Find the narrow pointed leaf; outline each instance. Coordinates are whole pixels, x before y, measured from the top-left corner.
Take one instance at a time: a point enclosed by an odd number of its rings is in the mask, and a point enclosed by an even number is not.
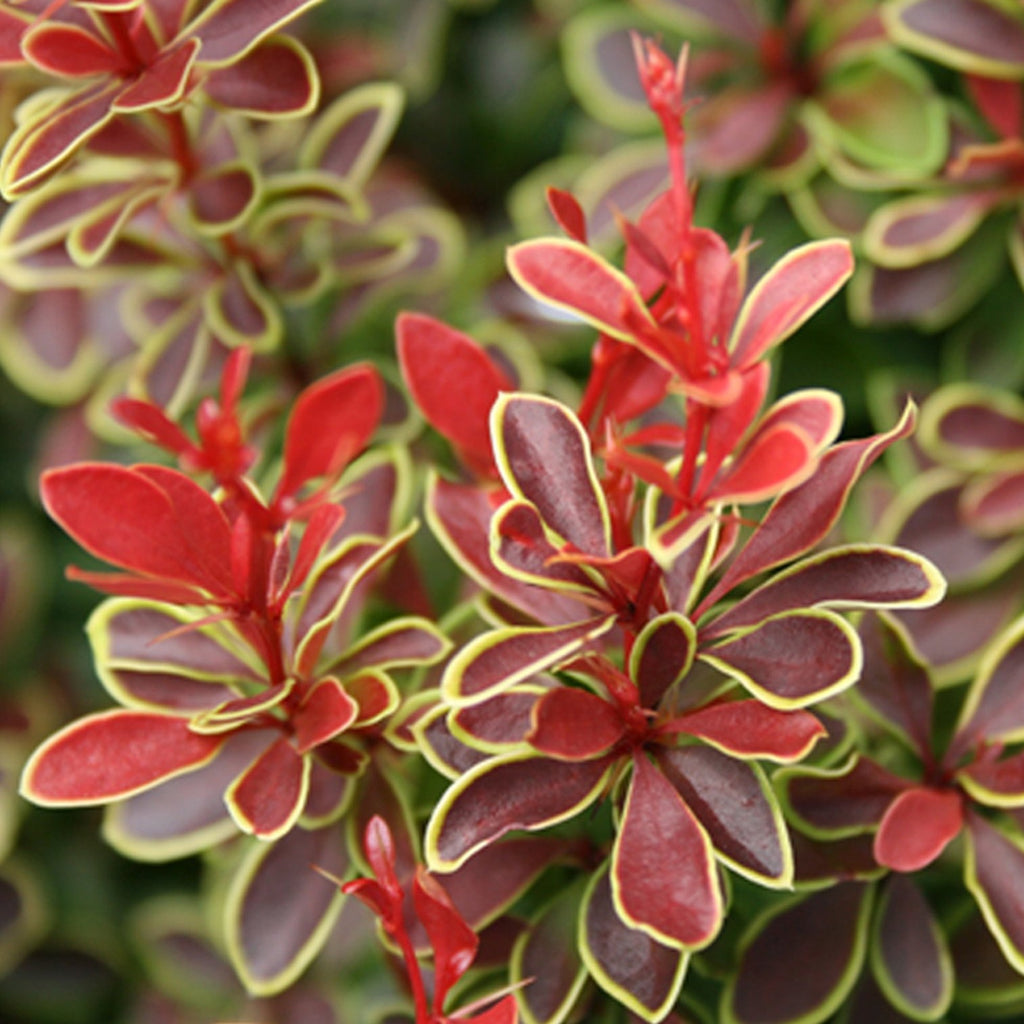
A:
[[[561,762],[531,754],[492,759],[475,766],[449,788],[436,806],[427,826],[425,844],[429,866],[438,871],[453,871],[476,851],[514,829],[538,830],[575,816],[596,799],[603,787],[614,759],[604,758],[581,762]]]
[[[644,754],[635,755],[633,777],[613,851],[611,875],[615,907],[628,925],[642,930],[658,943],[685,950],[703,947],[715,937],[723,919],[723,906],[712,849],[708,836],[678,792]]]
[[[417,916],[424,926],[434,953],[435,979],[435,993],[433,1002],[435,1013],[442,1012],[446,995],[473,962],[479,943],[477,936],[465,921],[440,883],[420,867],[413,881],[412,893]]]
[[[21,784],[22,794],[41,806],[60,806],[96,804],[127,797],[210,762],[224,739],[190,732],[187,719],[154,713],[118,709],[94,714],[73,722],[45,741],[30,757],[24,768]]]

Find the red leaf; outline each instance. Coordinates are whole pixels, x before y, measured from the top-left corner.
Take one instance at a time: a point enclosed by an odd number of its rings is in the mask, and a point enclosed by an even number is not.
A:
[[[81,546],[95,556],[123,568],[162,579],[192,584],[211,589],[214,597],[226,597],[230,592],[230,529],[225,517],[211,497],[184,475],[162,467],[123,467],[111,464],[84,463],[45,472],[39,485],[46,510]]]
[[[294,737],[297,752],[301,755],[306,753],[314,747],[331,739],[345,730],[356,718],[358,706],[337,679],[329,677],[319,681],[309,692],[291,718],[295,731]]]
[[[849,243],[844,240],[834,239],[820,242],[812,242],[791,251],[770,269],[750,293],[741,310],[730,347],[733,365],[748,366],[764,356],[768,349],[782,342],[838,291],[853,272],[853,261]]]
[[[979,903],[990,931],[998,941],[1003,953],[1018,973],[1024,968],[1024,918],[1020,911],[1024,898],[1022,883],[1024,879],[1024,853],[1019,844],[988,821],[975,814],[970,814],[967,833],[968,841],[965,868],[965,881]]]
[[[610,750],[625,734],[625,727],[616,706],[588,691],[566,687],[559,687],[545,694],[536,704],[533,711],[533,726],[526,739],[535,749],[548,756],[561,760],[575,761],[592,759]]]
[[[961,796],[955,790],[940,790],[927,787],[914,787],[904,791],[894,800],[884,815],[875,838],[874,848],[876,858],[880,864],[898,871],[911,872],[926,866],[936,859],[949,842],[959,833],[963,825],[963,805]]]
[[[263,839],[276,839],[288,831],[301,813],[307,791],[309,771],[308,759],[299,755],[288,739],[282,737],[265,750],[231,786],[226,795],[233,816],[241,828]]]
[[[379,423],[383,409],[383,389],[377,371],[369,365],[357,365],[337,372],[315,383],[302,392],[294,405],[286,430],[283,473],[276,494],[276,501],[293,496],[309,480],[323,476],[334,477],[363,449]]]
[[[113,109],[125,113],[135,112],[165,105],[182,98],[186,89],[199,46],[195,41],[186,41],[160,54],[156,61],[142,72],[135,81],[117,95],[113,103]]]
[[[634,758],[634,773],[613,852],[611,873],[616,906],[627,924],[641,929],[657,941],[683,950],[704,946],[714,938],[723,920],[723,907],[715,862],[708,836],[667,778],[641,753]],[[671,858],[666,858],[665,850],[672,850]]]
[[[25,34],[22,41],[22,53],[27,60],[44,72],[65,77],[85,77],[104,74],[114,74],[123,70],[123,58],[103,41],[92,33],[77,25],[54,22],[41,22]]]
[[[413,883],[412,893],[416,914],[424,926],[434,953],[435,985],[433,1000],[434,1013],[440,1018],[446,997],[452,987],[471,965],[475,957],[478,945],[478,938],[462,917],[439,882],[418,865]]]
[[[507,259],[509,271],[518,284],[538,300],[568,311],[624,341],[633,341],[634,324],[643,323],[654,327],[654,322],[634,284],[623,274],[579,242],[550,239],[539,239],[520,243],[509,249]]]
[[[802,482],[810,475],[815,464],[816,451],[811,439],[803,429],[784,423],[770,426],[757,432],[737,455],[735,461],[725,469],[712,488],[707,498],[727,503],[750,503],[766,500]]]
[[[512,391],[513,383],[473,339],[435,319],[422,314],[402,313],[396,321],[397,352],[403,377],[413,398],[431,426],[455,445],[475,470],[491,475],[495,473],[488,422],[490,410],[500,391]]]
[[[671,721],[668,732],[681,732],[700,737],[726,752],[742,758],[765,758],[785,762],[796,761],[806,755],[818,739],[828,732],[813,714],[807,711],[781,711],[767,706],[756,700],[741,700],[710,705]]]
[[[44,742],[31,757],[24,770],[21,792],[36,803],[47,805],[95,804],[123,798],[149,788],[184,771],[199,767],[210,760],[224,741],[224,736],[199,735],[190,731],[187,719],[154,713],[118,709],[88,716],[66,727]]]
[[[579,203],[572,194],[564,190],[549,186],[546,192],[548,206],[556,221],[569,237],[583,244],[587,242],[586,217]]]
[[[1013,81],[1005,81],[973,74],[965,74],[964,79],[967,89],[975,103],[986,119],[1003,138],[1020,138],[1024,127],[1024,106],[1020,83]]]

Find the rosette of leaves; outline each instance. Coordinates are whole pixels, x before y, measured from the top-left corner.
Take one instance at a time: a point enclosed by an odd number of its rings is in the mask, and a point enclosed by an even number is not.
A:
[[[786,768],[780,775],[781,790],[794,825],[823,842],[869,835],[875,859],[881,866],[907,875],[933,868],[947,849],[961,857],[963,880],[1006,959],[1019,972],[1024,966],[1024,939],[1014,907],[1019,903],[1024,845],[1018,813],[1024,799],[1019,701],[1023,623],[1019,618],[990,645],[959,706],[959,716],[947,736],[936,713],[934,685],[927,667],[913,654],[902,630],[881,615],[865,618],[860,628],[865,650],[865,672],[854,694],[880,728],[864,749],[835,769]],[[914,997],[897,963],[884,968],[891,984],[879,980],[898,1006],[917,1006],[916,1019],[934,1019],[942,1013],[942,1000],[929,1007]],[[941,947],[925,937],[928,929],[920,933],[922,943],[907,959],[921,959],[929,943],[933,946],[928,974],[934,979],[947,972]],[[885,753],[886,765],[873,755],[874,749]]]
[[[927,555],[942,569],[951,591],[942,604],[930,609],[898,613],[918,652],[928,663],[940,684],[948,684],[972,674],[983,651],[1019,611],[1023,597],[1018,569],[1024,550],[1020,505],[1024,408],[1015,394],[968,384],[948,384],[924,400],[918,442],[924,461],[887,509],[880,525],[881,534]]]
[[[345,869],[344,837],[336,823],[356,797],[370,808],[396,799],[369,754],[400,698],[392,672],[442,659],[449,644],[432,623],[416,616],[395,616],[370,630],[359,625],[370,577],[406,542],[416,524],[396,529],[392,509],[398,487],[394,460],[366,458],[338,479],[376,430],[384,400],[379,376],[366,364],[336,372],[300,393],[285,427],[283,460],[271,497],[265,500],[246,474],[259,454],[239,420],[238,402],[246,375],[243,350],[227,363],[219,403],[209,399],[199,410],[195,441],[154,405],[134,400],[118,405],[123,420],[176,454],[190,472],[214,477],[217,498],[180,470],[157,465],[78,464],[51,471],[42,479],[43,500],[50,514],[87,550],[121,572],[70,571],[70,575],[116,596],[96,610],[88,626],[97,672],[120,708],[87,715],[48,738],[31,757],[21,778],[24,796],[48,807],[109,803],[105,834],[121,851],[146,860],[162,860],[203,850],[241,831],[259,838],[238,868],[227,905],[229,947],[249,989],[275,992],[293,979],[320,947],[337,907],[325,885],[304,867],[314,860],[339,873]],[[298,876],[284,891],[273,880],[283,874]],[[268,914],[279,919],[277,928],[263,929]],[[344,506],[336,500],[347,488],[354,494]]]
[[[809,1],[789,4],[775,17],[750,0],[731,0],[721,3],[643,0],[634,16],[602,8],[577,16],[565,33],[568,77],[592,114],[629,131],[652,124],[630,74],[629,30],[637,27],[641,15],[649,15],[661,30],[689,41],[691,48],[691,92],[703,100],[691,113],[695,161],[708,176],[732,175],[760,167],[785,186],[801,181],[822,161],[827,165],[850,165],[881,180],[903,176],[923,176],[935,170],[945,156],[947,132],[944,105],[923,70],[896,50],[880,22],[875,2],[848,0],[826,7]]]
[[[725,917],[718,862],[772,887],[791,882],[791,853],[775,798],[756,759],[791,761],[801,758],[825,730],[807,707],[850,686],[859,674],[861,655],[855,633],[832,608],[929,605],[941,596],[942,582],[928,562],[904,550],[867,546],[836,548],[806,557],[835,523],[849,490],[866,465],[909,427],[906,419],[887,435],[830,447],[809,479],[778,497],[748,541],[729,557],[737,536],[709,519],[665,563],[640,544],[618,551],[612,545],[612,517],[581,426],[568,410],[549,400],[513,395],[499,398],[492,414],[496,461],[510,498],[493,514],[490,551],[495,570],[536,593],[531,610],[542,626],[508,625],[473,639],[448,663],[440,685],[451,735],[486,755],[454,781],[435,809],[425,833],[428,863],[437,870],[454,870],[511,829],[542,829],[578,816],[603,795],[614,793],[618,824],[607,874],[598,871],[580,909],[579,954],[600,986],[646,1019],[660,1020],[676,1000],[690,952],[712,941]],[[719,604],[739,586],[774,569],[765,582],[729,608]],[[578,611],[569,622],[544,622],[546,611],[574,602]],[[593,652],[599,643],[610,654],[623,645],[625,668]],[[662,857],[666,842],[681,855],[668,864]],[[563,991],[554,1002],[567,1012],[572,1002]],[[555,682],[539,674],[564,672]]]

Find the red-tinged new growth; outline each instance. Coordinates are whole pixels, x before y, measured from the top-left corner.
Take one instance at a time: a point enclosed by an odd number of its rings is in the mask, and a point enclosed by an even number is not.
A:
[[[437,661],[449,646],[433,625],[411,616],[390,622],[354,644],[334,627],[358,612],[365,581],[409,538],[410,529],[386,540],[387,507],[372,510],[373,533],[345,531],[338,479],[375,432],[383,408],[383,390],[377,372],[367,364],[343,369],[306,388],[298,397],[285,427],[283,465],[269,500],[245,474],[258,455],[248,440],[237,409],[250,357],[238,351],[225,363],[219,404],[210,398],[199,407],[195,441],[153,404],[121,400],[116,409],[122,420],[176,455],[184,468],[213,477],[215,496],[178,470],[156,465],[77,464],[47,472],[40,485],[47,512],[88,552],[122,570],[116,573],[69,570],[69,575],[117,597],[96,611],[89,630],[102,680],[126,709],[95,714],[72,724],[45,742],[28,762],[22,784],[27,797],[44,804],[103,803],[151,790],[192,771],[209,771],[208,804],[221,799],[239,827],[267,840],[286,834],[309,804],[321,815],[340,805],[365,761],[361,748],[345,740],[377,725],[399,704],[387,667]]]
[[[375,877],[355,879],[341,885],[341,892],[360,898],[378,918],[385,933],[401,951],[414,1004],[415,1024],[453,1024],[457,1021],[475,1021],[479,1024],[514,1024],[518,1019],[515,996],[495,994],[459,1010],[446,1014],[444,1007],[451,989],[473,964],[480,941],[457,909],[440,883],[421,866],[417,867],[408,893],[400,883],[396,871],[396,853],[393,838],[385,820],[375,815],[367,824],[364,837],[364,852]],[[407,927],[406,904],[411,897],[413,912],[425,930],[433,955],[433,993],[428,997],[427,985]]]

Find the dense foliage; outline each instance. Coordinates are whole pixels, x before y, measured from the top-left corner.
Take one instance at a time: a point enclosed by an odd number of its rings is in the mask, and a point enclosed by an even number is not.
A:
[[[0,0],[0,192],[0,365],[5,373],[0,578],[0,1020],[14,1024],[389,1024],[637,1022],[760,1024],[1015,1019],[1024,1009],[1024,276],[1024,7],[1015,0],[690,0],[359,3],[344,0]]]

